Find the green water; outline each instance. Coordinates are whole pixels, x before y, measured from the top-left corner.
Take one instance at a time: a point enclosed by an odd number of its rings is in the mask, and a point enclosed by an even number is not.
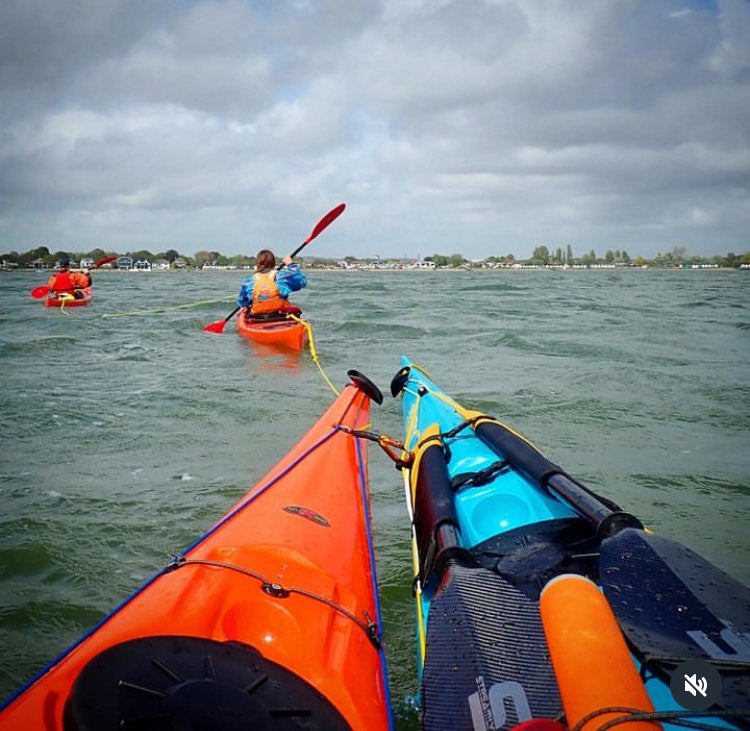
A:
[[[2,366],[0,452],[0,696],[7,695],[169,560],[170,552],[185,547],[222,515],[314,422],[333,397],[309,355],[269,354],[238,338],[231,324],[222,336],[205,334],[201,327],[230,313],[240,273],[96,273],[93,305],[68,313],[44,308],[28,294],[44,278],[30,273],[0,274],[0,362]],[[750,582],[750,277],[746,272],[542,272],[309,272],[309,287],[295,298],[311,319],[322,366],[338,387],[350,367],[363,371],[386,392],[402,353],[410,356],[458,401],[499,417],[522,432],[571,473],[642,518],[654,530],[686,543],[742,581]],[[370,452],[374,526],[393,699],[403,728],[414,727],[404,699],[415,690],[408,530],[400,477],[378,449]],[[373,429],[401,437],[399,404],[387,396],[383,406],[373,406]],[[226,299],[185,309],[109,319],[102,314]]]

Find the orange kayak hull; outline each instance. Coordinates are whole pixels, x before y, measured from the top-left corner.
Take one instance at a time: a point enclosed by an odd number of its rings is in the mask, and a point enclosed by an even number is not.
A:
[[[286,319],[263,321],[249,321],[245,319],[246,307],[240,311],[237,321],[237,330],[241,336],[266,345],[278,346],[295,350],[302,350],[308,342],[308,332],[304,321]]]
[[[72,307],[79,307],[88,305],[92,298],[92,288],[88,287],[81,290],[83,293],[83,297],[77,299],[71,296],[55,297],[47,296],[45,299],[45,307],[63,307],[67,308]]]
[[[352,729],[389,729],[391,725],[384,653],[379,644],[380,620],[371,532],[366,443],[346,431],[365,427],[369,420],[370,397],[351,383],[299,443],[204,536],[140,589],[10,700],[0,712],[0,726],[4,731],[38,729],[61,731],[72,690],[82,669],[100,653],[131,639],[179,636],[247,645],[308,683],[334,707]]]

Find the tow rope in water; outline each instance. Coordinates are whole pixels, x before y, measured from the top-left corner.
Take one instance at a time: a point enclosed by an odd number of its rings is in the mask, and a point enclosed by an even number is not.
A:
[[[230,298],[225,298],[195,302],[181,305],[132,311],[128,312],[110,313],[103,314],[101,318],[109,318],[156,313],[193,307],[207,304],[211,304],[232,301],[234,301],[234,297]]]
[[[67,316],[71,314],[65,310],[65,304],[68,299],[74,299],[73,295],[63,293],[57,297],[61,300],[60,311]]]
[[[338,396],[340,392],[336,388],[331,381],[323,369],[320,363],[315,346],[311,324],[307,321],[290,313],[287,313],[287,317],[304,325],[307,331],[311,354],[312,358],[324,379],[333,392]]]

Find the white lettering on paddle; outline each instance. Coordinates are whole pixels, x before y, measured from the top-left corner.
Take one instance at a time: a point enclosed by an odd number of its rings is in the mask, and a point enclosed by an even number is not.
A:
[[[505,700],[511,701],[516,717],[513,725],[532,718],[530,707],[523,687],[517,681],[505,681],[492,685],[488,694],[483,677],[479,676],[476,680],[478,690],[467,698],[468,700],[474,731],[496,731],[505,727],[507,719]]]
[[[746,662],[750,662],[750,633],[736,633],[729,629],[725,628],[720,631],[720,636],[723,642],[735,652],[727,652],[722,649],[701,630],[695,630],[687,631],[688,636],[708,654],[713,659],[729,660]]]

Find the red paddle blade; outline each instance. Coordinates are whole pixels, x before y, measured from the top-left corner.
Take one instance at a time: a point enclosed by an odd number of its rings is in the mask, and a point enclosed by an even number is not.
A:
[[[346,203],[341,203],[322,217],[313,229],[311,233],[305,241],[304,244],[308,243],[316,237],[338,217],[339,217],[346,207]]]
[[[104,265],[109,263],[113,261],[118,257],[116,256],[109,256],[101,259],[97,261],[93,268],[97,269]]]
[[[240,311],[241,307],[237,306],[228,316],[221,321],[216,322],[204,327],[203,330],[207,332],[218,333],[222,333],[227,322],[232,319],[232,317]]]
[[[227,323],[227,320],[222,320],[209,324],[202,329],[207,332],[214,333],[222,334]]]
[[[46,286],[38,286],[31,291],[31,296],[37,299],[43,299],[48,293],[50,289]]]

